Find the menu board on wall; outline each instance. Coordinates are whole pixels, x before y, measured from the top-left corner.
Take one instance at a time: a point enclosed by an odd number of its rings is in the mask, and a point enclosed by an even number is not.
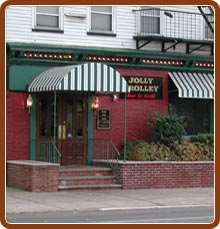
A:
[[[98,109],[97,118],[97,129],[106,130],[110,129],[111,128],[110,124],[111,120],[110,119],[111,115],[110,113],[110,109],[106,108],[100,108],[102,109]]]
[[[163,79],[160,77],[143,77],[129,76],[125,78],[127,82],[130,87],[130,93],[127,94],[127,99],[162,99],[163,90]],[[124,98],[124,94],[120,94],[120,98]]]

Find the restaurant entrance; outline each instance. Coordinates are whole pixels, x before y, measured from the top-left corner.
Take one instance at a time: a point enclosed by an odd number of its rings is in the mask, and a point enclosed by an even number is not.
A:
[[[61,154],[61,162],[63,165],[74,164],[86,164],[87,140],[87,95],[79,95],[71,93],[63,93],[57,95],[56,118],[56,126],[55,130],[56,142],[56,146]],[[37,101],[37,160],[49,161],[46,157],[50,156],[50,151],[52,148],[54,137],[54,105],[53,94],[48,93],[44,94],[39,94]]]

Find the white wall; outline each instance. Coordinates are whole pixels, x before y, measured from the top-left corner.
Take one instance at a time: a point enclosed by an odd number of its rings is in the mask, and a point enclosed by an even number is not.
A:
[[[64,16],[63,20],[64,22],[64,33],[60,33],[32,31],[33,10],[33,6],[9,6],[6,11],[6,38],[7,42],[39,43],[42,44],[68,45],[75,46],[98,47],[113,48],[132,49],[136,49],[136,43],[133,37],[136,32],[136,14],[131,10],[139,8],[136,6],[116,6],[116,37],[96,35],[87,35],[88,11],[89,6],[63,6]],[[152,42],[143,49],[160,51],[160,46],[156,43]],[[198,12],[197,8],[190,6],[183,8],[179,6],[171,9],[186,11],[194,11]],[[180,45],[174,50],[172,49],[168,52],[184,52],[185,50],[184,46]],[[80,15],[86,17],[73,17],[65,16],[65,14]],[[199,32],[197,37],[201,36],[201,32]],[[195,25],[195,28],[199,28],[199,25]]]

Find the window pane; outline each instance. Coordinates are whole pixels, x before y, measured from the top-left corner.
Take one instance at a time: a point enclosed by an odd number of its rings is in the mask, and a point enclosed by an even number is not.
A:
[[[66,100],[66,116],[67,114],[66,120],[67,136],[69,138],[73,137],[73,102],[72,100],[68,100],[67,102]]]
[[[205,28],[205,38],[208,39],[213,39],[213,35],[211,31],[207,25]]]
[[[105,6],[99,7],[100,6],[96,7],[91,7],[91,11],[94,12],[99,12],[112,13],[112,7],[103,7]]]
[[[206,22],[205,23],[205,38],[208,39],[213,39],[213,34]],[[213,16],[207,16],[207,17],[209,21],[210,22],[214,21],[214,20]]]
[[[83,130],[82,132],[83,128],[83,103],[79,101],[77,102],[76,115],[77,115],[76,120],[76,125],[77,137],[79,137],[83,136]]]
[[[52,14],[59,14],[59,7],[50,6],[46,7],[41,7],[43,6],[39,7],[35,7],[37,8],[37,13]]]
[[[191,99],[186,99],[170,98],[170,103],[175,107],[176,111],[179,115],[183,115],[186,117],[187,121],[187,125],[185,129],[186,129],[187,135],[191,135],[201,133],[209,133],[210,131],[210,105],[211,101],[207,100]]]
[[[49,121],[50,125],[50,135],[51,137],[54,136],[54,102],[50,101],[49,102],[48,106],[50,106],[50,115],[51,113]],[[56,124],[57,122],[58,117],[57,113],[57,109],[56,111]],[[56,135],[57,137],[57,125],[56,127],[56,131],[55,129]]]
[[[40,105],[41,106],[40,109],[40,136],[47,136],[47,128],[46,123],[47,123],[46,121],[48,112],[47,107],[46,100],[41,100]]]
[[[141,19],[141,32],[144,33],[159,34],[160,32],[160,19],[156,17],[154,17],[142,16]]]
[[[59,26],[59,21],[58,17],[54,16],[47,16],[41,15],[37,15],[37,26],[51,27],[58,28]]]
[[[110,15],[104,15],[94,14],[93,12],[91,22],[91,29],[94,30],[108,31],[112,31],[112,16]]]

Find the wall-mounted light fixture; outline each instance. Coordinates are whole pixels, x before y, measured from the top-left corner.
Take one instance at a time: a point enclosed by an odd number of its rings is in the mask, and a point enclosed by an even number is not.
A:
[[[170,18],[173,18],[173,15],[169,12],[165,11],[164,14],[165,15]]]
[[[97,110],[99,107],[99,101],[98,97],[93,97],[92,106],[93,110]]]
[[[33,104],[33,99],[30,93],[27,98],[26,103],[28,110],[29,114],[30,113],[30,109]]]
[[[113,102],[117,101],[118,98],[116,94],[113,94],[112,98]]]

